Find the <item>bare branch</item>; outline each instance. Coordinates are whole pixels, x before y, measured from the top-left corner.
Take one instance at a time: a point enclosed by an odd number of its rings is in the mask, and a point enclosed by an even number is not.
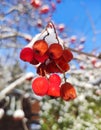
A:
[[[0,39],[4,39],[18,36],[26,39],[27,38],[32,39],[32,36],[26,33],[24,33],[17,31],[17,30],[6,27],[2,27],[4,28],[1,28],[1,32],[5,32],[3,33],[1,33],[0,38]]]
[[[98,58],[98,56],[88,53],[79,51],[72,48],[68,48],[72,51],[80,54],[83,54],[90,57]]]

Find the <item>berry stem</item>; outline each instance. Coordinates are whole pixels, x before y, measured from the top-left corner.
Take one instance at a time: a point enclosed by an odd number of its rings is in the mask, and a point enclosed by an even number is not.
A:
[[[56,65],[61,72],[62,70],[62,73],[64,73],[63,69],[55,62]]]
[[[64,82],[66,83],[66,75],[67,74],[63,73]]]
[[[52,24],[52,26],[53,26],[56,37],[56,38],[58,42],[58,44],[60,44],[59,41],[58,36],[54,25],[51,21],[47,24],[50,25],[48,24]]]
[[[44,36],[43,39],[44,41],[46,37],[49,36],[49,33],[47,29],[46,28],[47,33],[48,34]]]

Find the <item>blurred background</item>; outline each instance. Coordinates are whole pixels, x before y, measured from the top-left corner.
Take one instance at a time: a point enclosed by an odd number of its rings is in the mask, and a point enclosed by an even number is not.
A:
[[[88,0],[76,0],[78,1],[70,0],[12,0],[0,0],[0,130],[52,130],[101,130],[101,0]],[[31,85],[31,81],[33,77],[37,75],[36,70],[34,66],[26,62],[21,61],[19,57],[20,52],[22,48],[28,44],[36,34],[40,33],[47,25],[51,21],[53,22],[57,32],[57,35],[62,38],[66,45],[66,47],[70,48],[75,58],[70,63],[71,68],[66,74],[67,80],[73,84],[77,91],[77,97],[75,100],[67,102],[60,99],[61,98],[54,99],[47,97],[40,97],[36,95],[32,92]]]

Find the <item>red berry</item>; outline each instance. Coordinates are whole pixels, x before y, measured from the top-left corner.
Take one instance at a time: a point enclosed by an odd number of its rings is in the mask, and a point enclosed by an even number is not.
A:
[[[60,79],[59,75],[55,74],[51,74],[53,75],[50,75],[49,80],[49,86],[48,90],[47,95],[57,97],[61,96],[60,95],[60,90],[61,78]]]
[[[85,43],[86,39],[87,38],[83,37],[80,39],[80,43]]]
[[[75,99],[77,97],[75,88],[69,83],[67,82],[63,84],[62,83],[60,90],[60,94],[61,98],[67,101]]]
[[[46,42],[43,40],[38,40],[34,43],[33,47],[32,47],[35,53],[36,54],[40,56],[43,56],[46,52],[48,50],[48,46],[47,42]]]
[[[70,65],[66,63],[61,63],[63,64],[59,64],[58,67],[59,69],[60,67],[60,72],[63,73],[69,70],[70,69]]]
[[[94,67],[97,62],[97,59],[95,58],[91,60],[91,62],[93,65]]]
[[[55,85],[55,86],[59,86],[61,82],[61,79],[59,75],[57,74],[51,74],[49,78],[49,82]]]
[[[65,49],[63,52],[63,58],[64,58],[66,62],[70,62],[73,58],[73,54],[72,53],[69,49]]]
[[[56,4],[53,2],[51,2],[52,11],[54,11],[56,8]]]
[[[62,1],[60,0],[55,1],[58,3],[59,3]]]
[[[25,39],[28,43],[29,42],[33,39],[29,36],[26,36]]]
[[[58,86],[56,86],[58,85],[51,82],[49,82],[49,87],[47,93],[48,96],[59,97],[60,95],[60,87]]]
[[[32,48],[26,47],[22,49],[20,53],[20,59],[27,62],[31,62],[32,61],[34,56],[33,55],[33,50],[31,49]]]
[[[66,62],[63,58],[62,56],[61,58],[60,58],[56,60],[55,61],[56,66],[57,66],[61,73],[63,73],[69,70],[70,68],[69,64],[67,63]]]
[[[77,38],[74,34],[73,37],[72,35],[70,39],[71,43],[75,43],[77,39]]]
[[[40,19],[37,20],[37,25],[38,27],[42,27],[42,20]]]
[[[40,9],[40,13],[43,14],[47,14],[49,11],[49,6],[47,5],[46,5],[42,6],[42,8]]]
[[[54,61],[49,62],[46,66],[46,72],[49,73],[59,73],[60,71],[60,70],[56,65]]]
[[[69,70],[70,68],[69,64],[67,63],[71,61],[70,60],[74,57],[73,56],[70,50],[69,49],[65,49],[64,51],[63,49],[63,53],[61,57],[57,59],[54,60],[56,64],[58,67],[58,69],[59,67],[61,72],[65,72]]]
[[[37,61],[42,63],[46,61],[48,59],[48,55],[46,54],[45,54],[41,56],[37,54],[34,53],[34,56]]]
[[[41,5],[41,1],[39,0],[31,0],[31,5],[35,8],[39,8]]]
[[[57,43],[54,43],[50,45],[48,50],[49,56],[51,59],[57,59],[61,57],[63,53],[63,50],[61,45]]]
[[[59,31],[62,32],[63,32],[65,27],[64,24],[60,24],[58,27]]]
[[[47,92],[49,87],[49,83],[47,79],[44,77],[38,77],[34,79],[32,83],[32,88],[33,92],[37,95],[42,96],[46,95]]]
[[[38,62],[34,57],[33,59],[30,63],[30,64],[35,65],[39,64],[39,60]]]

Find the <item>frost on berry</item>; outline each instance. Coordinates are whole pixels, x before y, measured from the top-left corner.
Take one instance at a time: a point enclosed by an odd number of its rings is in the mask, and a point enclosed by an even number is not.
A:
[[[70,41],[71,43],[75,43],[77,39],[77,38],[74,34],[72,37],[71,35]]]
[[[65,73],[70,69],[70,67],[69,62],[73,59],[73,55],[71,51],[71,50],[66,47],[65,46],[64,41],[57,35],[54,24],[51,22],[49,22],[45,29],[42,32],[42,33],[37,34],[29,43],[29,44],[22,49],[20,53],[20,56],[21,60],[28,62],[33,65],[36,65],[36,72],[39,76],[33,79],[32,82],[32,89],[35,94],[39,96],[44,96],[46,95],[54,97],[59,97],[66,101],[73,100],[75,97],[76,99],[76,93],[75,89],[70,83],[66,82],[65,83],[61,85],[62,81],[66,81],[66,77],[65,76],[64,79],[59,78],[61,73],[64,77]],[[49,9],[49,7],[47,6],[43,6],[39,8],[40,13],[44,14],[48,13]],[[64,29],[64,25],[60,24],[58,30],[59,28],[61,33]],[[77,38],[72,36],[71,38],[71,42],[75,42]],[[35,4],[36,1],[33,0],[33,6],[36,6],[37,9],[38,7]],[[41,26],[42,22],[41,24],[39,20],[39,26]],[[48,78],[47,76],[48,74]]]
[[[31,0],[31,5],[35,8],[37,9],[38,8],[41,6],[41,0]]]
[[[63,24],[59,24],[58,26],[58,30],[61,32],[63,32],[65,28],[65,25]]]
[[[47,5],[43,5],[40,10],[40,13],[43,14],[47,14],[49,11],[49,6]]]

